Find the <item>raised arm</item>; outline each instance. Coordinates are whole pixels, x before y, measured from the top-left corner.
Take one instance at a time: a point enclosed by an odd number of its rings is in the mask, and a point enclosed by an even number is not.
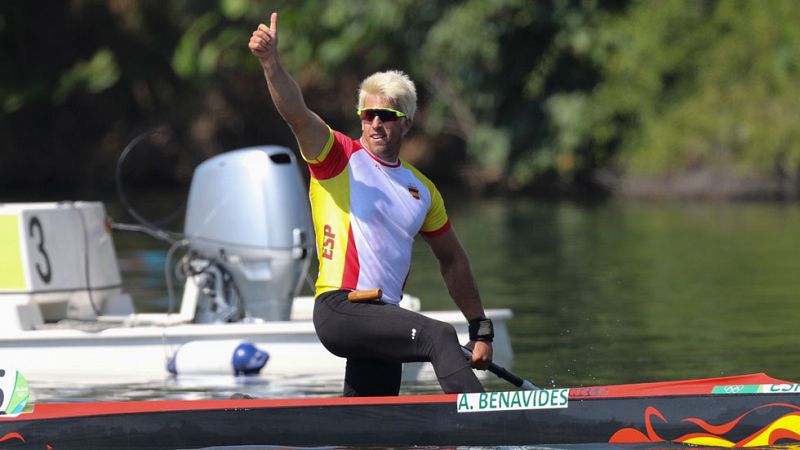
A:
[[[471,321],[477,319],[484,318],[485,314],[475,280],[468,257],[453,228],[438,236],[426,239],[439,263],[441,273],[450,295],[467,320]],[[472,354],[472,366],[479,369],[487,369],[492,359],[492,346],[490,342],[477,341]]]
[[[299,86],[281,64],[278,49],[278,14],[273,12],[270,19],[270,27],[260,23],[258,28],[253,32],[248,45],[251,51],[258,59],[262,67],[274,105],[292,130],[298,142],[301,152],[306,159],[312,160],[318,157],[329,139],[330,133],[329,129],[323,120],[315,113],[308,108],[304,100]]]

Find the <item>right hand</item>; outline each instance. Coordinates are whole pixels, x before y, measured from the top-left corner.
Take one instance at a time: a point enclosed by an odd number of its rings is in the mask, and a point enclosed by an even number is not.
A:
[[[263,66],[269,63],[269,61],[277,56],[278,36],[277,18],[278,14],[274,11],[271,15],[269,27],[262,23],[258,27],[252,34],[248,46],[250,50],[259,60]]]
[[[473,368],[480,370],[487,370],[491,365],[493,354],[493,348],[491,342],[481,341],[475,341],[472,350],[472,354],[470,363]]]

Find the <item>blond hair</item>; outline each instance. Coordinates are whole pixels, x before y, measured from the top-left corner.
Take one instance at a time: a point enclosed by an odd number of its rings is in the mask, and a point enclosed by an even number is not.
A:
[[[413,119],[416,111],[417,95],[416,89],[413,81],[404,72],[397,70],[392,70],[388,71],[375,73],[363,80],[359,88],[358,108],[363,109],[367,95],[376,95],[388,99],[396,104],[397,109],[405,113],[409,118]]]

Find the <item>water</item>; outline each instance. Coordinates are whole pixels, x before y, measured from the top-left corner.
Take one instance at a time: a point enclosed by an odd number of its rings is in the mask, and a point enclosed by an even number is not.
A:
[[[797,380],[800,364],[789,343],[795,335],[797,297],[800,292],[800,205],[778,203],[613,203],[587,207],[570,204],[545,204],[522,200],[484,200],[459,203],[450,201],[449,212],[459,237],[468,251],[486,308],[511,308],[516,316],[508,323],[515,355],[514,371],[544,387],[564,387],[722,376],[764,371],[778,378]],[[102,392],[88,391],[85,395],[115,398],[127,395],[137,398],[214,398],[239,389],[263,396],[336,395],[341,380],[316,380],[311,377],[261,384],[253,381],[202,382],[165,379],[146,389]],[[117,234],[115,238],[126,290],[134,296],[140,309],[151,311],[167,308],[163,268],[165,246],[145,236]],[[438,272],[438,264],[426,244],[420,239],[414,247],[414,261],[406,290],[422,299],[425,310],[454,309]],[[439,393],[436,382],[404,385],[404,393]],[[56,388],[46,391],[53,399],[65,396]],[[489,383],[492,389],[508,388],[502,381]],[[82,391],[72,392],[66,398],[82,400]]]
[[[471,256],[487,307],[512,307],[516,316],[509,324],[516,356],[515,370],[540,384],[554,386],[590,385],[718,376],[764,371],[778,378],[797,379],[800,363],[789,345],[796,327],[796,301],[800,286],[800,258],[800,208],[796,205],[774,204],[668,204],[620,203],[584,208],[572,205],[546,205],[516,201],[491,201],[458,205],[451,215]],[[434,262],[420,257],[408,289],[436,302],[445,295],[434,287]]]

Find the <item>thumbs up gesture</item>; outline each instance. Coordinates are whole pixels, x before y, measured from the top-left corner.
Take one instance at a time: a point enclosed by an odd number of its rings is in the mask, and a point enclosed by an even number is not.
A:
[[[272,12],[270,19],[270,25],[269,27],[262,23],[258,27],[252,34],[248,46],[250,50],[259,60],[263,66],[268,64],[277,57],[278,37],[278,24],[277,26],[278,13]]]

